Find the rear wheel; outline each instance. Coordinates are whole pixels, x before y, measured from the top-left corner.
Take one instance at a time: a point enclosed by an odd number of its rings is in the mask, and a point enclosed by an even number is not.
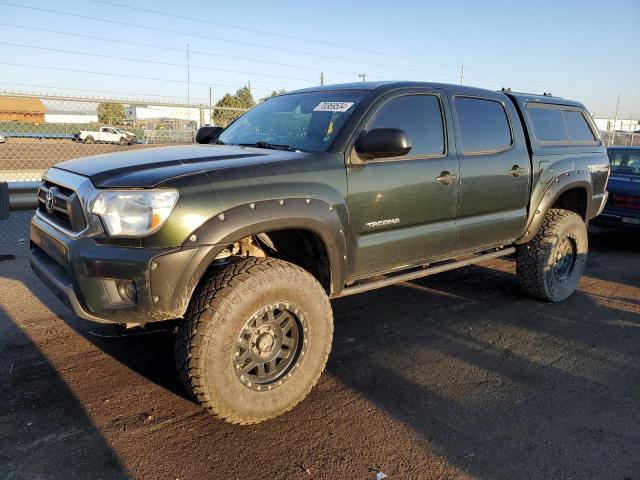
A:
[[[331,346],[333,327],[331,307],[324,289],[308,272],[290,263],[270,258],[245,258],[215,272],[203,280],[194,294],[184,320],[178,330],[175,348],[178,371],[185,385],[197,401],[215,415],[235,424],[253,424],[275,417],[291,409],[303,399],[315,384],[324,369]]]
[[[87,136],[85,139],[85,143],[90,144],[91,144],[95,143],[95,139],[91,136]]]
[[[528,293],[538,298],[552,302],[559,302],[569,297],[575,290],[580,280],[586,265],[588,249],[588,240],[586,226],[580,215],[570,211],[559,209],[551,209],[547,214],[539,230],[533,239],[527,243],[519,246],[517,254],[517,275],[521,288]]]

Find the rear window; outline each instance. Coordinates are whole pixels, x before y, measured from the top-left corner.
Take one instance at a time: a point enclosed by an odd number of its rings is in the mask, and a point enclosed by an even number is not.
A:
[[[532,124],[535,136],[539,141],[562,144],[569,144],[594,143],[596,138],[587,121],[582,111],[566,107],[549,105],[541,106],[530,106],[527,109],[530,120]]]
[[[507,115],[502,104],[493,100],[470,97],[455,96],[455,105],[464,154],[474,154],[489,153],[504,150],[510,147],[512,143],[512,135]]]
[[[608,150],[608,154],[611,166],[611,173],[615,174],[629,175],[640,176],[640,150]]]

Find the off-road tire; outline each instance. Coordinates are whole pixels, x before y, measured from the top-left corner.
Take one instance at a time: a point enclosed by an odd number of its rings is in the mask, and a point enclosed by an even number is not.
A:
[[[537,298],[551,302],[560,302],[573,294],[581,278],[586,264],[588,249],[588,237],[585,223],[579,215],[571,211],[559,209],[551,209],[547,213],[541,226],[532,240],[517,247],[517,276],[521,287],[524,291]],[[554,268],[557,263],[557,255],[563,241],[568,241],[573,249],[575,257],[565,277],[560,280]]]
[[[278,259],[249,257],[234,261],[226,267],[212,271],[200,282],[192,297],[184,319],[179,326],[175,341],[175,355],[178,372],[182,381],[194,399],[214,415],[231,423],[247,425],[262,422],[287,412],[303,400],[318,380],[325,366],[331,347],[333,332],[333,320],[331,307],[324,289],[312,275],[295,265]],[[274,302],[293,303],[304,316],[308,330],[304,338],[309,339],[296,367],[282,384],[271,390],[256,391],[243,384],[234,368],[235,348],[238,336],[246,323],[257,311]]]
[[[118,145],[123,146],[127,145],[128,143],[127,139],[123,137],[122,137],[117,141]]]
[[[95,139],[91,136],[86,136],[84,142],[87,144],[93,144],[95,143]]]

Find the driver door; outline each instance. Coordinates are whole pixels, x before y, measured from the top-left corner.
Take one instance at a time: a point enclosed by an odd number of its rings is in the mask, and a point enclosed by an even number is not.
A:
[[[451,122],[444,93],[436,89],[412,89],[411,92],[397,93],[382,98],[365,121],[364,131],[379,128],[395,128],[403,130],[410,138],[412,147],[408,154],[400,157],[376,159],[367,161],[359,159],[355,150],[351,148],[347,170],[348,190],[348,206],[350,221],[350,278],[355,279],[419,264],[441,257],[454,249],[456,244],[456,229],[455,220],[457,208],[459,167],[455,149],[455,136],[446,129]]]

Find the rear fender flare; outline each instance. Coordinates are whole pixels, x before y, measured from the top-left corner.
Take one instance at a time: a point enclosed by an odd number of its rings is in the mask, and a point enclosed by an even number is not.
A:
[[[585,222],[591,217],[590,209],[593,192],[593,188],[590,174],[584,170],[574,170],[557,176],[551,180],[541,199],[536,207],[530,210],[526,229],[524,235],[515,242],[519,244],[525,243],[531,240],[537,233],[548,211],[562,194],[567,191],[576,188],[586,189],[587,195],[586,213]]]

